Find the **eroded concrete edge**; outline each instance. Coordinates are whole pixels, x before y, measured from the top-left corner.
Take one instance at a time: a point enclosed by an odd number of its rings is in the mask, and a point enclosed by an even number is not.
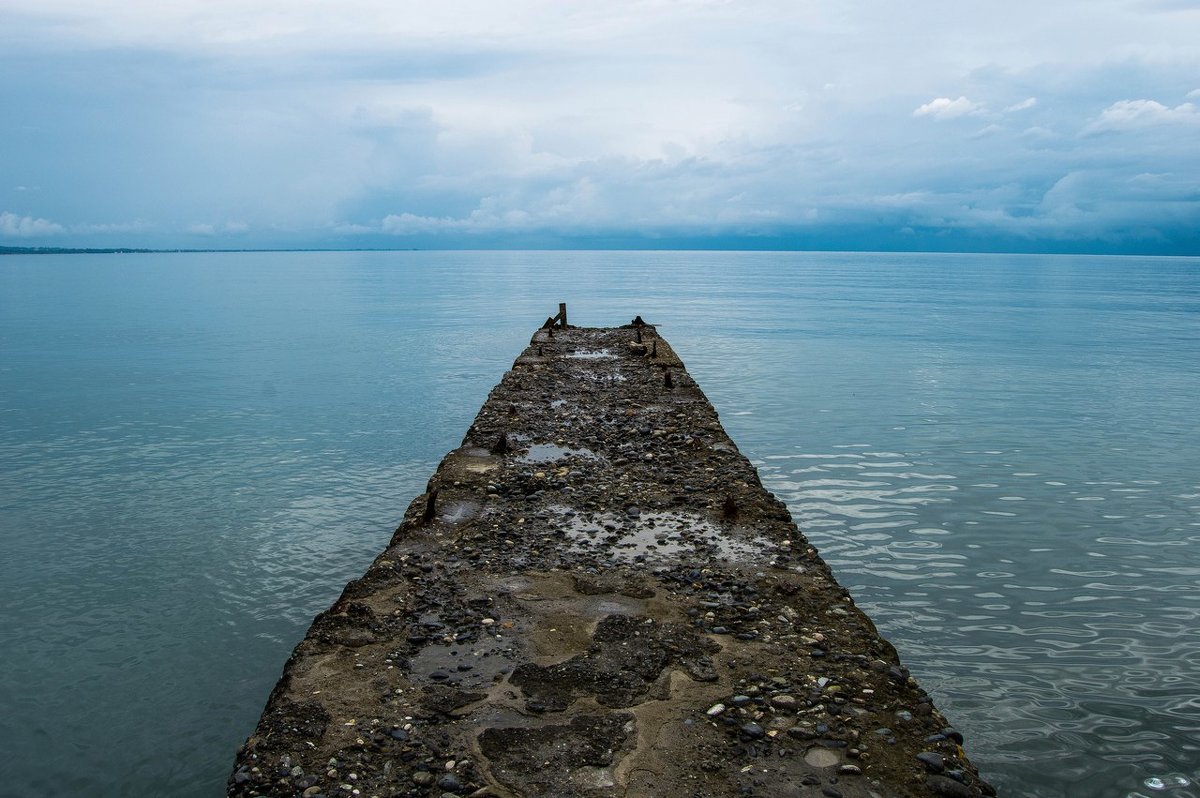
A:
[[[487,399],[460,447],[446,455],[423,494],[411,503],[389,546],[314,624],[291,656],[254,733],[241,748],[228,788],[231,796],[638,796],[969,796],[994,794],[962,751],[961,740],[794,525],[785,506],[766,491],[669,345],[650,327],[541,329]]]

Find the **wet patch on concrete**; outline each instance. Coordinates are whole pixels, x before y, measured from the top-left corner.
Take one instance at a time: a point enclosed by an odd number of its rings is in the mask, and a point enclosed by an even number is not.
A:
[[[570,458],[579,458],[587,460],[594,459],[598,456],[589,449],[583,448],[575,449],[555,444],[532,444],[520,459],[521,462],[538,464],[551,463]]]
[[[521,795],[586,796],[617,795],[614,763],[627,752],[629,741],[636,727],[634,716],[623,713],[601,715],[589,714],[575,716],[567,723],[532,727],[489,728],[479,736],[480,751],[488,761],[491,774],[497,781]]]
[[[609,562],[666,562],[688,557],[699,560],[712,559],[748,564],[769,562],[770,542],[764,538],[718,525],[697,514],[678,512],[644,512],[630,505],[621,515],[609,513],[563,515],[561,522],[562,535],[570,544],[573,551],[602,555]]]

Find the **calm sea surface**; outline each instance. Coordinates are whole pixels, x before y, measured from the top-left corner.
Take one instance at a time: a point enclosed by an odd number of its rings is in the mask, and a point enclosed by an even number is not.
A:
[[[566,300],[573,323],[609,326],[640,315],[659,325],[722,415],[726,428],[955,725],[980,769],[1008,797],[1200,796],[1200,259],[759,253],[396,253],[2,256],[0,281],[0,795],[220,796],[238,744],[249,734],[288,655],[311,621],[379,551],[442,455],[457,445],[482,401],[542,321]]]

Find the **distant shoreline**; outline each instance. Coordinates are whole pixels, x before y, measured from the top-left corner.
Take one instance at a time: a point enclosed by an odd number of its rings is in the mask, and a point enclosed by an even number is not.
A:
[[[749,248],[743,249],[722,247],[706,248],[681,247],[677,248],[602,248],[540,247],[511,248],[507,247],[394,248],[388,247],[359,247],[355,248],[323,247],[218,248],[212,249],[197,248],[69,247],[26,247],[0,246],[0,255],[175,254],[298,253],[335,252],[467,252],[490,251],[606,251],[643,252],[669,251],[686,252],[777,252],[844,253],[948,256],[974,255],[985,256],[995,255],[1072,257],[1076,256],[1093,257],[1170,258],[1194,259],[1200,256],[1200,252],[1164,253],[1061,251],[1040,252],[1028,251],[947,250],[799,249],[786,248],[776,249]]]
[[[176,253],[238,253],[261,252],[324,252],[419,251],[415,248],[391,249],[376,249],[370,248],[352,249],[330,248],[258,248],[224,249],[174,248],[157,249],[153,248],[127,248],[123,247],[103,248],[37,247],[22,247],[0,246],[0,255],[50,255],[73,254],[153,254]]]

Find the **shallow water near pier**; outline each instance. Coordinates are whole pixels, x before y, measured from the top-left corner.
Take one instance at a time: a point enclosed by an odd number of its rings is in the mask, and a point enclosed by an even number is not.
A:
[[[641,315],[657,323],[720,413],[726,428],[847,587],[965,737],[974,760],[1005,796],[1200,796],[1200,438],[1194,416],[1200,385],[1200,259],[792,253],[395,252],[0,257],[0,601],[6,667],[0,670],[0,793],[219,796],[238,745],[249,734],[288,655],[311,621],[380,550],[443,454],[457,446],[488,391],[561,300],[576,324],[610,325]]]

